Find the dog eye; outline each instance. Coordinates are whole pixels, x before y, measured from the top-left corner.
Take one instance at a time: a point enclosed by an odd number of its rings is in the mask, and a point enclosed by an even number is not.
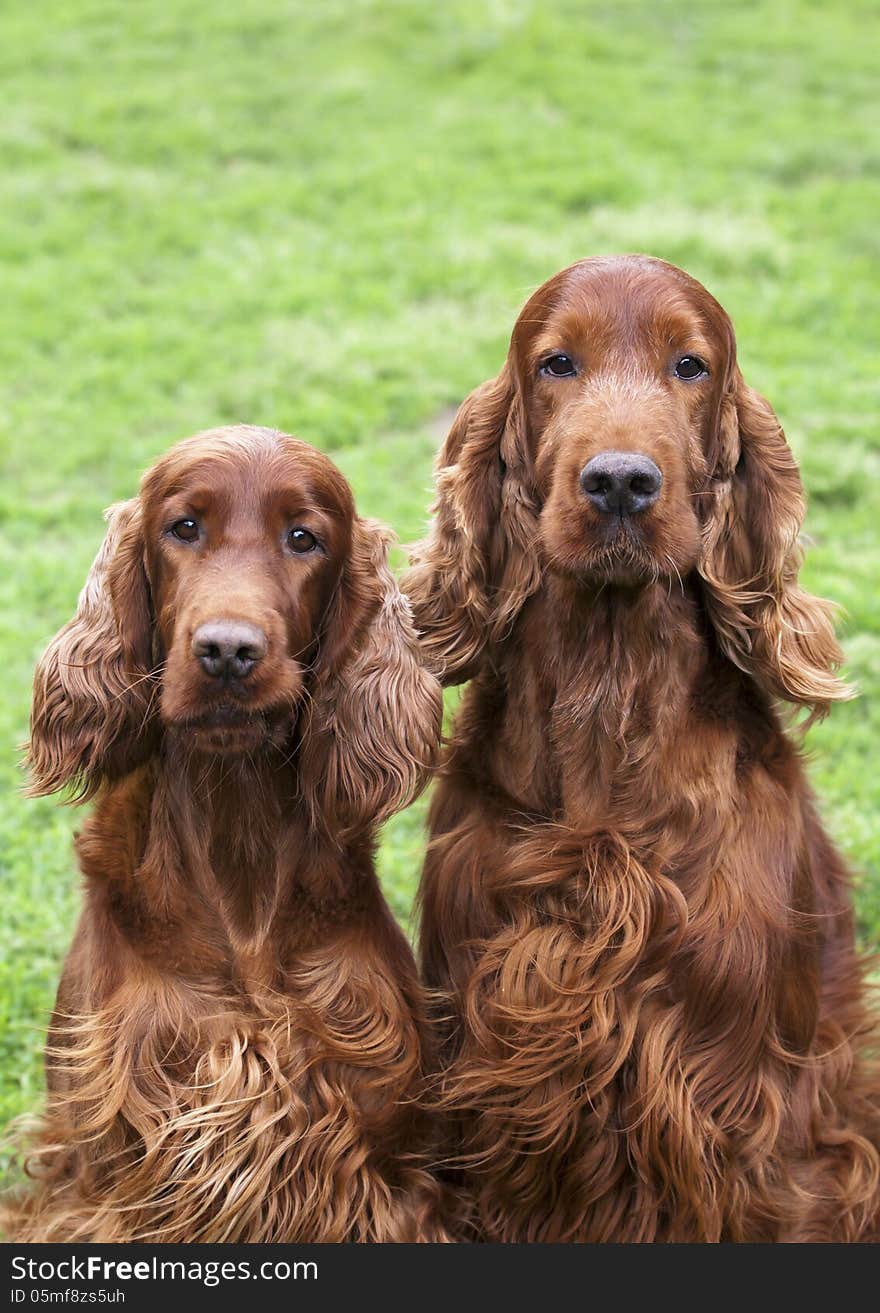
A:
[[[318,543],[314,535],[304,528],[295,528],[290,530],[287,536],[287,544],[292,553],[303,554],[316,550]]]
[[[705,363],[695,356],[685,356],[678,361],[675,367],[675,373],[678,378],[690,381],[709,373]]]
[[[573,359],[562,353],[550,356],[543,361],[540,367],[540,372],[556,377],[573,377],[576,371]]]
[[[192,543],[198,540],[199,536],[199,528],[198,524],[195,520],[187,518],[179,520],[171,526],[170,533],[179,540],[186,543]]]

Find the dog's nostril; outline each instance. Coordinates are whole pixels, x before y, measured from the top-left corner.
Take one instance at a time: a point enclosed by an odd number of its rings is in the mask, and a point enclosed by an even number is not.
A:
[[[657,491],[658,486],[651,474],[645,473],[637,473],[630,478],[629,482],[629,486],[632,491],[636,493],[649,494]]]
[[[618,452],[604,452],[591,459],[581,472],[580,479],[581,487],[595,508],[603,513],[623,515],[635,514],[651,505],[658,497],[663,478],[660,468],[648,457],[640,453]]]
[[[265,633],[255,626],[241,622],[217,621],[201,625],[194,634],[192,640],[192,652],[206,673],[213,677],[230,678],[244,678],[266,654],[267,644]]]
[[[611,480],[607,475],[600,473],[593,473],[587,476],[586,471],[582,477],[582,483],[585,490],[589,493],[594,493],[605,494],[611,489]]]

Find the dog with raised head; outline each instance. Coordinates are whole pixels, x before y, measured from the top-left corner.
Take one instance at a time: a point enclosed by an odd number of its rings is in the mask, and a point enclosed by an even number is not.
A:
[[[111,510],[107,534],[71,620],[54,639],[36,671],[30,750],[33,793],[67,789],[96,803],[76,842],[85,888],[83,912],[63,972],[47,1050],[48,1103],[13,1227],[15,1239],[105,1242],[414,1241],[444,1238],[439,1189],[429,1170],[430,1130],[422,1107],[425,1037],[422,998],[411,953],[379,890],[373,859],[377,826],[421,788],[440,736],[440,690],[421,664],[409,609],[387,566],[385,531],[357,515],[348,484],[326,456],[290,436],[262,428],[236,427],[204,432],[177,445],[146,474],[138,497]]]
[[[441,1103],[447,1118],[447,1153],[460,1163],[459,1193],[470,1197],[475,1234],[496,1241],[855,1241],[875,1234],[880,1200],[878,1093],[847,872],[819,820],[796,741],[785,729],[784,703],[820,716],[849,692],[835,674],[840,658],[828,608],[798,583],[804,498],[798,470],[775,414],[739,373],[731,321],[716,300],[689,275],[657,259],[629,256],[583,260],[553,277],[533,294],[517,320],[504,368],[463,402],[438,460],[436,518],[405,579],[426,656],[446,684],[469,680],[433,801],[422,889],[421,949],[427,983],[446,998]]]

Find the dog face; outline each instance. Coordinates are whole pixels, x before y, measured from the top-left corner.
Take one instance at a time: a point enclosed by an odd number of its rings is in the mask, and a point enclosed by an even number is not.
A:
[[[314,660],[328,606],[351,550],[355,512],[349,488],[328,460],[296,439],[274,435],[265,439],[198,437],[183,443],[155,466],[144,481],[141,496],[145,549],[154,611],[157,654],[164,667],[159,708],[165,727],[190,736],[195,745],[214,752],[248,751],[267,739],[283,738],[304,688],[304,671]]]
[[[733,332],[726,314],[707,292],[684,274],[658,262],[596,261],[577,266],[536,294],[517,323],[512,346],[532,440],[536,484],[541,501],[540,536],[547,567],[567,575],[592,576],[618,585],[686,575],[698,562],[701,545],[701,520],[698,502],[713,467],[720,398],[728,382],[733,359]]]
[[[438,681],[422,667],[410,610],[387,564],[388,533],[375,523],[356,516],[351,490],[331,461],[304,443],[273,430],[241,427],[208,431],[178,444],[146,474],[138,497],[112,509],[106,536],[79,599],[75,616],[54,638],[35,673],[30,750],[33,793],[48,793],[70,784],[85,798],[156,753],[164,735],[174,735],[204,759],[281,749],[285,765],[296,759],[297,790],[312,824],[332,833],[334,843],[358,827],[375,825],[417,793],[439,744],[442,703]]]
[[[427,658],[448,683],[477,674],[488,644],[504,644],[526,601],[556,575],[590,598],[600,587],[639,590],[656,583],[698,596],[723,652],[775,696],[822,711],[849,692],[834,675],[840,659],[827,604],[805,592],[798,583],[804,496],[797,466],[771,406],[746,384],[737,365],[734,332],[724,309],[685,272],[645,255],[588,258],[558,273],[534,293],[517,319],[504,368],[465,398],[438,459],[436,516],[427,539],[414,547],[405,586],[413,600]]]

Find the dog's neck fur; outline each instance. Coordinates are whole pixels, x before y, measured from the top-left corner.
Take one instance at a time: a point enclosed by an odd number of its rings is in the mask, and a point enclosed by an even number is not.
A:
[[[165,961],[173,943],[181,973],[223,980],[231,975],[269,982],[280,963],[321,936],[334,921],[344,922],[357,914],[373,880],[368,838],[343,850],[312,830],[298,794],[296,760],[275,749],[244,756],[211,757],[194,754],[182,739],[167,733],[156,757],[102,794],[78,841],[79,858],[92,896],[102,901],[109,916],[141,957]]]
[[[662,785],[669,751],[679,763],[691,760],[694,718],[717,728],[717,736],[702,734],[698,741],[724,758],[692,760],[693,777],[735,768],[735,747],[725,726],[732,701],[750,700],[765,726],[772,722],[772,712],[744,675],[719,654],[704,616],[696,582],[656,582],[642,587],[590,586],[551,576],[527,604],[514,631],[491,656],[480,679],[476,702],[504,703],[502,735],[489,748],[489,767],[495,782],[527,812],[564,818],[568,823],[593,823],[598,815],[613,820],[620,812],[658,819],[668,801]]]
[[[183,869],[207,892],[214,891],[232,942],[263,939],[276,907],[284,867],[297,866],[295,849],[305,846],[302,819],[295,804],[296,777],[279,752],[227,757],[191,756],[175,736],[169,736],[164,775],[171,787],[159,788],[165,819],[180,849]]]
[[[602,584],[587,588],[552,578],[546,590],[545,618],[552,628],[552,650],[558,652],[556,700],[553,718],[560,732],[595,729],[625,753],[637,725],[656,735],[663,732],[667,719],[675,722],[706,659],[698,629],[698,614],[694,596],[681,589],[674,592],[661,582],[633,588]]]

